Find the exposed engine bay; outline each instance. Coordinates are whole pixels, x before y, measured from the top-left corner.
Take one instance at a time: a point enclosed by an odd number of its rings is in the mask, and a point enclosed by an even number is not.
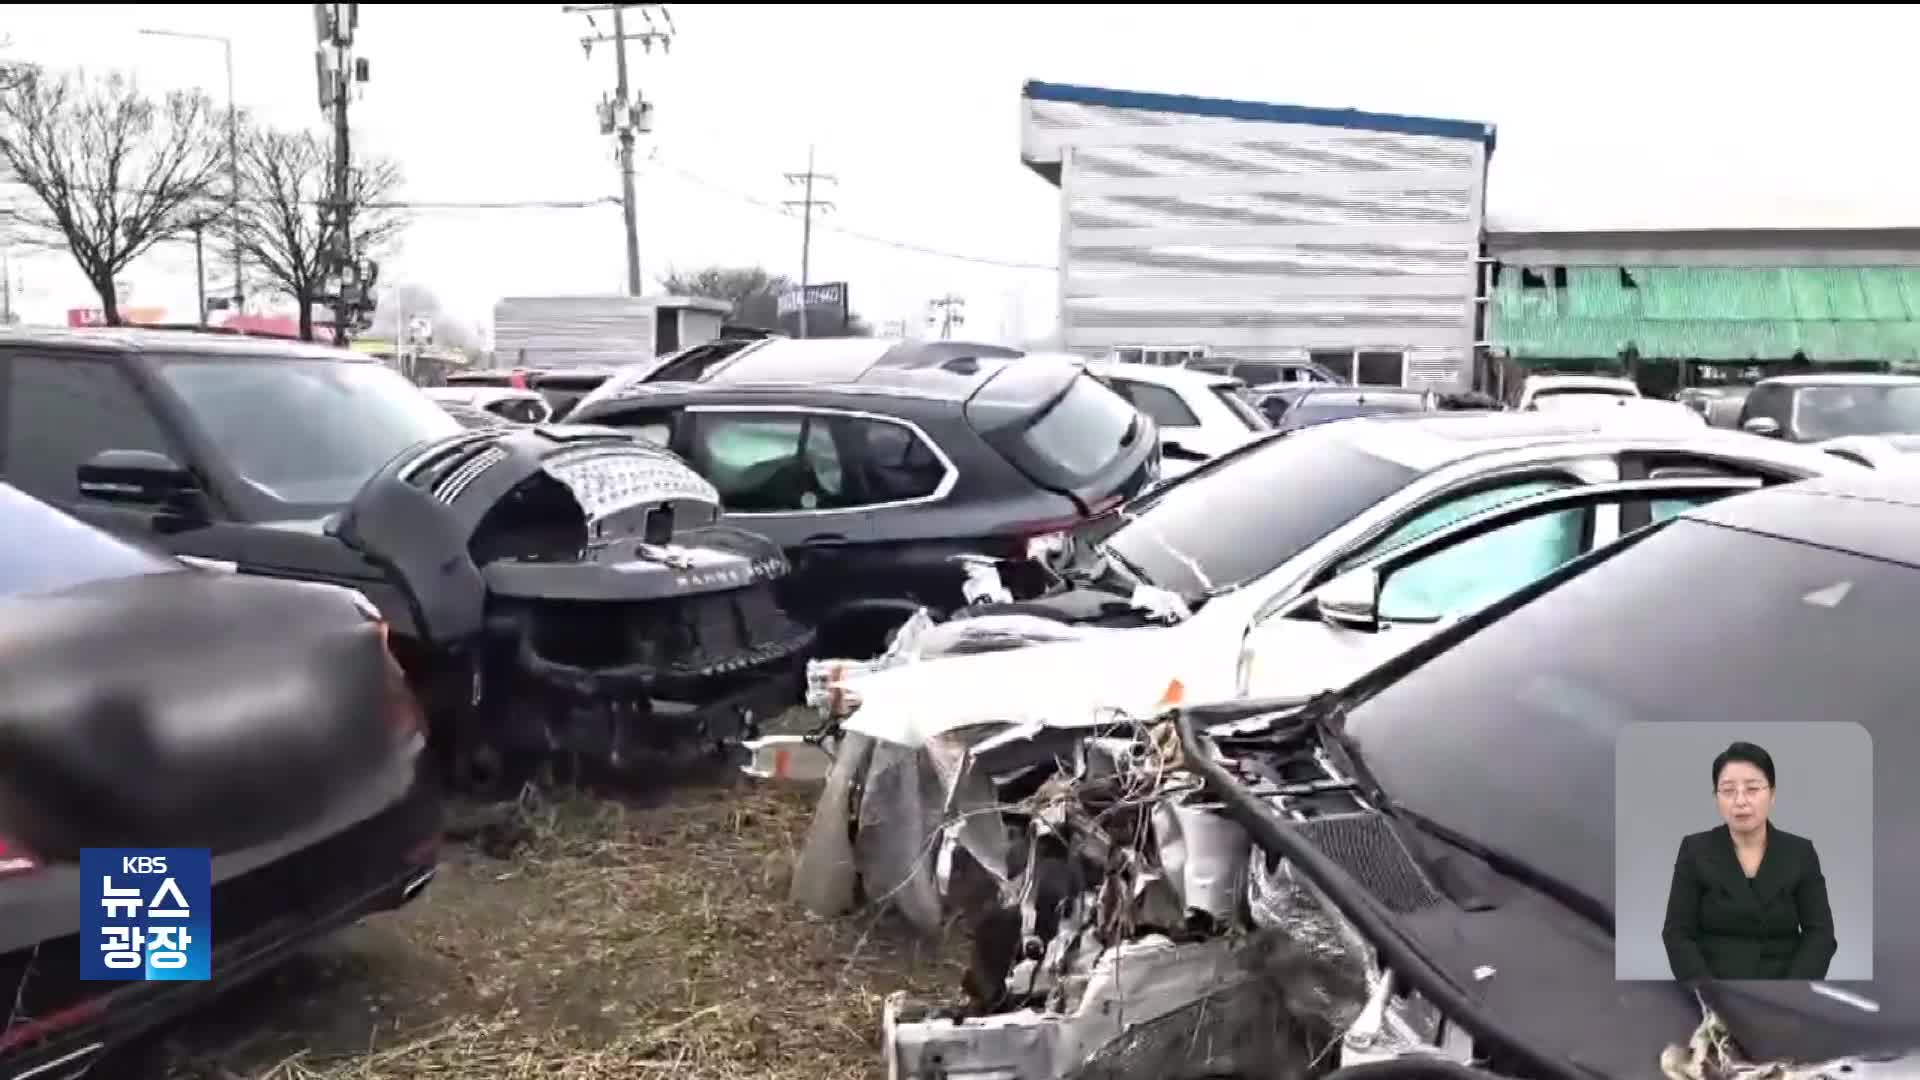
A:
[[[460,675],[439,687],[441,701],[456,694],[473,721],[466,735],[502,751],[567,752],[618,763],[632,750],[695,739],[720,743],[753,733],[759,717],[798,697],[800,657],[813,643],[813,629],[789,618],[777,602],[774,585],[789,572],[782,550],[762,537],[719,523],[721,501],[711,485],[671,454],[622,433],[597,429],[522,428],[476,431],[435,444],[387,467],[338,526],[343,539],[399,570],[420,610],[420,639],[431,654],[461,653]],[[449,546],[466,557],[445,558]]]
[[[1126,1077],[1184,1079],[1316,1077],[1390,1067],[1395,1077],[1590,1076],[1509,1016],[1491,1015],[1471,986],[1503,976],[1490,965],[1451,978],[1395,928],[1417,914],[1460,910],[1459,886],[1355,778],[1335,737],[1300,705],[1280,712],[1237,703],[1073,727],[981,725],[946,733],[913,751],[850,734],[839,749],[823,806],[843,782],[856,828],[841,865],[857,867],[861,899],[892,905],[924,932],[957,917],[971,938],[969,969],[951,1001],[928,1004],[894,996],[886,1005],[883,1048],[890,1077],[1067,1080]],[[1731,1078],[1902,1075],[1911,1062],[1832,1061],[1810,1066],[1749,1062],[1707,1000],[1680,986],[1665,987],[1667,1034],[1646,1033],[1648,1051],[1629,1050],[1635,1069],[1606,1075]],[[816,872],[795,880],[796,896],[811,907],[833,892],[821,854],[834,845],[818,829],[808,842]],[[1592,1003],[1604,1010],[1612,981]]]

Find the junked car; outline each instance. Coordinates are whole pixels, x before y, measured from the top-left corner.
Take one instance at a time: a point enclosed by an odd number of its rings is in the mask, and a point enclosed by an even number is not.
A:
[[[1507,414],[1441,413],[1411,417],[1355,419],[1313,428],[1219,460],[1126,508],[1121,528],[1086,549],[1077,594],[1026,603],[1004,615],[987,605],[943,624],[921,619],[878,661],[817,663],[809,699],[822,711],[826,735],[859,741],[833,764],[847,787],[830,778],[796,885],[801,903],[824,914],[844,910],[856,880],[869,882],[921,927],[938,926],[944,905],[925,866],[908,857],[940,824],[914,808],[942,804],[945,792],[923,792],[918,762],[948,734],[980,723],[1094,723],[1113,710],[1137,714],[1167,702],[1226,699],[1246,693],[1304,695],[1327,689],[1587,552],[1684,508],[1694,496],[1645,494],[1500,521],[1500,528],[1461,534],[1532,500],[1620,483],[1698,480],[1708,494],[1867,470],[1822,451],[1699,426],[1693,419],[1678,427]],[[1390,561],[1402,571],[1389,609],[1361,611],[1350,597],[1353,572]],[[854,784],[864,785],[873,816],[851,805]],[[1161,598],[1159,615],[1143,612],[1142,589]]]
[[[0,482],[0,684],[0,985],[6,986],[7,1020],[0,1024],[0,1078],[79,1076],[107,1052],[259,973],[325,932],[414,900],[434,877],[441,825],[436,785],[423,766],[424,718],[389,648],[387,622],[363,597],[339,586],[228,574],[189,566],[143,544],[111,536]],[[161,953],[211,948],[209,981],[83,981],[81,951],[112,943],[82,938],[81,848],[207,848],[211,854],[213,911],[188,912],[187,936],[210,933],[211,941],[195,943],[173,933],[150,944]],[[142,942],[128,937],[126,950],[102,958],[114,969],[144,966]]]
[[[1050,588],[1048,561],[1074,530],[1103,515],[1157,478],[1160,461],[1154,422],[1088,373],[1078,359],[1040,356],[958,342],[855,338],[759,341],[724,349],[713,342],[677,360],[696,381],[636,380],[606,387],[576,407],[573,422],[616,428],[669,448],[715,486],[730,519],[782,545],[794,569],[782,587],[787,606],[821,630],[820,651],[828,656],[871,656],[916,610],[952,611],[976,596],[1016,598]]]
[[[727,740],[793,699],[812,630],[784,614],[774,590],[789,566],[778,546],[719,520],[718,493],[671,454],[619,432],[575,426],[466,429],[398,374],[370,357],[326,347],[175,332],[123,330],[15,330],[0,333],[0,477],[92,524],[243,574],[338,583],[368,595],[392,626],[394,646],[432,717],[436,748],[475,783],[511,779],[550,750],[619,760],[649,746]]]
[[[1007,624],[995,617],[1010,614],[1047,621],[1070,640],[870,671],[855,663],[840,666],[841,707],[937,683],[947,688],[911,710],[922,724],[947,711],[971,709],[997,687],[1017,698],[1041,675],[1053,693],[1138,707],[1178,677],[1188,694],[1223,696],[1232,693],[1235,662],[1247,633],[1279,607],[1356,563],[1506,500],[1565,487],[1706,470],[1782,483],[1861,467],[1817,450],[1700,426],[1692,415],[1680,420],[1440,412],[1342,421],[1251,444],[1125,505],[1101,537],[1076,543],[1061,589],[1013,605],[977,604],[960,619],[922,632],[962,640],[978,620],[983,634]],[[1580,529],[1579,551],[1604,544],[1646,518],[1601,506]]]
[[[1141,1075],[1187,1080],[1227,1076],[1630,1078],[1897,1077],[1920,1071],[1920,942],[1900,933],[1878,935],[1871,981],[1617,982],[1615,966],[1615,740],[1626,726],[1726,717],[1753,724],[1810,720],[1866,727],[1879,763],[1913,762],[1920,751],[1908,699],[1911,630],[1920,597],[1920,487],[1913,476],[1855,471],[1697,505],[1566,564],[1325,694],[1202,705],[1064,730],[1005,727],[969,740],[954,787],[990,810],[953,828],[935,857],[970,918],[974,962],[951,1004],[889,1000],[882,1032],[889,1075],[907,1080],[968,1074],[1050,1078]],[[1920,857],[1900,840],[1920,824],[1920,799],[1909,784],[1873,785],[1875,910],[1900,912],[1920,901]],[[1376,577],[1372,607],[1384,607],[1392,573]],[[1571,509],[1592,493],[1555,493]],[[1705,477],[1637,483],[1691,485]]]

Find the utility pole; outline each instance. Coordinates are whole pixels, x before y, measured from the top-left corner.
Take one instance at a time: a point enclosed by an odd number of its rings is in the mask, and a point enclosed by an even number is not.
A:
[[[964,325],[964,316],[965,298],[949,293],[943,296],[930,301],[928,305],[930,316],[937,311],[940,324],[940,338],[950,338],[955,327]]]
[[[802,185],[803,197],[799,200],[788,200],[783,204],[789,208],[800,208],[803,222],[799,303],[798,307],[799,337],[805,339],[808,335],[808,287],[810,283],[810,252],[811,220],[816,210],[823,213],[833,209],[833,202],[815,199],[814,190],[816,182],[837,183],[833,175],[816,173],[814,147],[809,145],[806,172],[784,174],[786,181]]]
[[[372,308],[372,288],[379,269],[372,262],[362,263],[353,250],[351,230],[353,203],[349,110],[354,85],[368,81],[368,62],[352,55],[359,3],[315,3],[316,31],[321,45],[316,54],[320,106],[334,127],[330,192],[320,211],[327,269],[322,293],[333,313],[336,344],[345,345],[361,319]]]
[[[205,288],[206,284],[203,241],[204,224],[202,220],[196,219],[191,225],[194,241],[198,309],[197,324],[202,327],[208,326],[208,314]],[[234,315],[237,316],[242,313],[236,308]]]
[[[637,233],[638,227],[634,164],[634,148],[637,135],[651,133],[653,105],[630,87],[626,42],[638,40],[649,55],[657,42],[667,54],[675,31],[666,3],[616,3],[600,5],[563,5],[563,11],[585,15],[596,34],[581,39],[588,58],[595,43],[610,42],[614,47],[616,62],[616,86],[612,99],[602,99],[597,108],[602,134],[616,136],[621,177],[628,295],[641,295],[641,271]],[[595,12],[612,12],[612,34],[597,34],[598,25],[593,18]],[[646,24],[646,29],[628,33],[625,16],[629,10],[636,12]]]

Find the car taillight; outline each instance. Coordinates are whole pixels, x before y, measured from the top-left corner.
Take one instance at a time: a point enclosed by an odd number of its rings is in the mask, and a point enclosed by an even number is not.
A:
[[[38,871],[41,867],[40,861],[20,845],[0,836],[0,878],[4,878]]]
[[[1091,504],[1084,516],[1015,522],[1001,532],[1015,540],[1019,557],[1041,561],[1070,548],[1073,531],[1088,523],[1097,520],[1117,509],[1124,501],[1117,494]]]

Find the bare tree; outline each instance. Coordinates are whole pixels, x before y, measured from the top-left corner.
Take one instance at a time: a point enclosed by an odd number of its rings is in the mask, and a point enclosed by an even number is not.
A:
[[[314,132],[287,132],[252,126],[241,135],[239,149],[240,197],[236,210],[237,234],[226,238],[248,259],[262,268],[278,289],[297,303],[301,339],[313,340],[313,308],[324,292],[329,234],[320,224],[320,205],[331,196],[331,146]],[[378,255],[396,240],[407,224],[406,216],[391,203],[403,182],[399,166],[389,159],[361,156],[353,164],[347,221],[355,252]]]
[[[115,281],[118,274],[156,244],[183,230],[216,181],[223,161],[216,110],[203,92],[171,92],[158,102],[140,92],[133,80],[119,72],[95,79],[76,72],[48,73],[26,70],[0,91],[0,165],[40,203],[18,212],[28,238],[53,246],[65,246],[99,295],[107,324],[121,324]]]

